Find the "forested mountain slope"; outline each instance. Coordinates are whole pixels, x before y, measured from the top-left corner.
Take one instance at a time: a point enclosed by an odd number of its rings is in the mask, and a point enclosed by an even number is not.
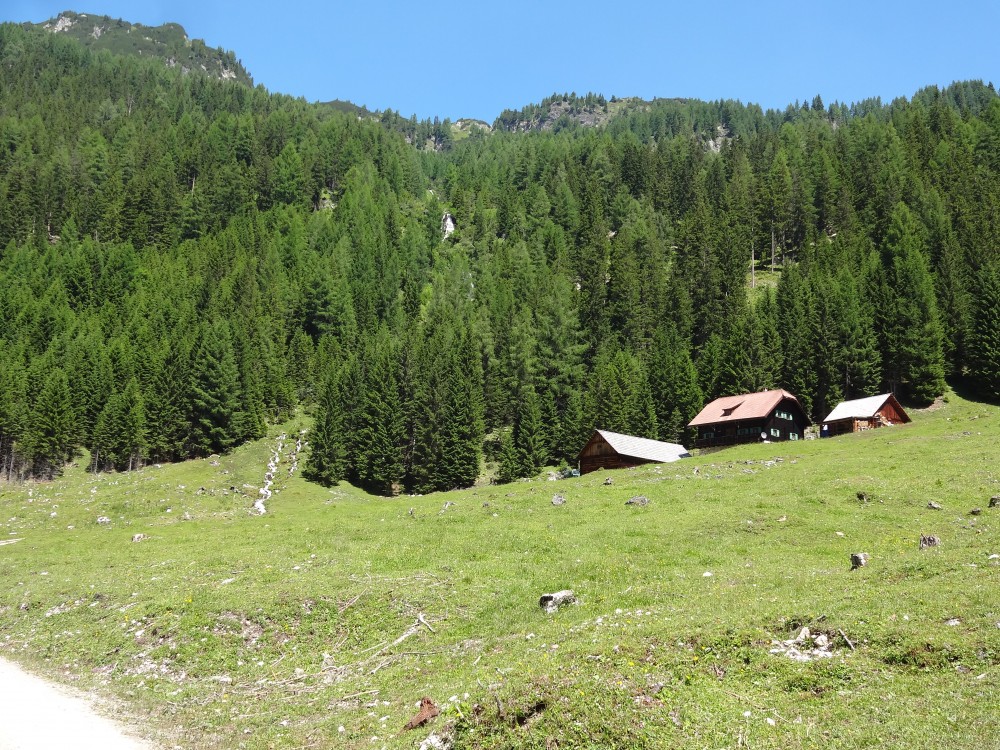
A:
[[[891,389],[910,403],[927,403],[944,390],[946,377],[963,378],[989,398],[999,397],[1000,101],[991,87],[973,82],[919,92],[912,101],[823,106],[820,100],[779,113],[739,104],[662,100],[624,109],[597,126],[575,123],[536,132],[479,131],[452,143],[445,123],[405,121],[388,111],[374,121],[139,58],[92,51],[67,36],[7,25],[0,27],[0,283],[0,454],[7,477],[51,476],[82,446],[90,449],[96,469],[225,452],[302,403],[317,410],[309,470],[318,481],[350,480],[376,492],[442,490],[469,485],[481,474],[484,449],[506,480],[573,457],[594,426],[675,441],[705,400],[722,393],[782,385],[798,394],[815,419],[840,399]],[[457,231],[444,240],[440,220],[446,210],[456,217]]]

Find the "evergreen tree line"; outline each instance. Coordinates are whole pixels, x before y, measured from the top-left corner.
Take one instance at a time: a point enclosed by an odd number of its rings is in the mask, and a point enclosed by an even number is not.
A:
[[[418,128],[390,113],[365,119],[255,89],[164,69],[151,62],[86,51],[74,41],[0,25],[0,310],[0,469],[7,478],[49,477],[86,447],[95,471],[225,452],[303,405],[316,416],[306,476],[329,485],[345,479],[379,493],[440,490],[471,485],[490,461],[501,481],[534,474],[544,465],[572,461],[594,427],[674,441],[687,439],[685,425],[708,399],[728,393],[783,386],[797,394],[815,420],[840,400],[893,389],[908,404],[926,404],[944,391],[946,378],[1000,399],[1000,223],[1000,102],[992,88],[975,82],[919,92],[913,99],[824,107],[819,99],[775,114],[739,104],[663,101],[612,119],[605,128],[566,127],[550,132],[480,134],[452,143],[446,122]],[[457,217],[458,231],[444,241],[439,223],[445,209]],[[593,96],[576,103],[582,108],[609,104]]]

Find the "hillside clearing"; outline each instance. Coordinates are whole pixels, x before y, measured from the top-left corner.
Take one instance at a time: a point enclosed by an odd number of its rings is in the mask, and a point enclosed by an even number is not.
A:
[[[307,483],[280,464],[265,517],[250,515],[276,436],[302,429],[295,421],[227,456],[122,474],[88,475],[77,467],[54,483],[7,486],[0,495],[0,535],[21,540],[0,550],[0,629],[4,656],[56,679],[125,700],[184,748],[415,747],[432,732],[450,736],[456,747],[994,747],[1000,745],[1000,560],[999,509],[987,505],[1000,490],[997,467],[1000,410],[952,397],[939,410],[914,413],[913,425],[820,441],[744,446],[674,463],[615,473],[613,486],[604,486],[605,471],[556,483],[540,480],[417,497],[374,498],[346,485],[327,490]],[[580,602],[548,615],[537,605],[541,593],[571,588]],[[442,714],[414,731],[401,732],[425,695],[442,708]],[[799,637],[797,653],[824,646],[830,656],[797,661],[784,652]],[[871,555],[867,567],[849,571],[854,551]],[[920,551],[920,534],[938,535],[941,546]],[[650,498],[647,507],[625,507],[636,494]]]

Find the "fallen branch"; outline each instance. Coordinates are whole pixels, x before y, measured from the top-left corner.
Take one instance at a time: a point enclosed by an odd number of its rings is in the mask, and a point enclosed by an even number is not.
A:
[[[853,652],[855,650],[855,646],[851,641],[846,635],[842,629],[838,629],[838,632]]]
[[[428,628],[432,633],[436,633],[435,629],[429,624],[425,618],[423,613],[419,613],[417,616],[418,621]]]

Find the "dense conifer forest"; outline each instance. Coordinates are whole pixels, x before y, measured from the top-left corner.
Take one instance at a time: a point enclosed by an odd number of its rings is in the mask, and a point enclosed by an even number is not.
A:
[[[677,442],[707,398],[779,385],[797,394],[814,421],[841,400],[891,390],[907,404],[927,405],[952,382],[993,401],[1000,396],[1000,100],[991,85],[969,82],[919,91],[910,99],[824,105],[819,96],[778,113],[735,102],[660,100],[621,107],[598,96],[558,95],[456,139],[448,121],[418,122],[390,112],[363,116],[137,58],[88,49],[73,39],[11,24],[0,26],[0,453],[5,479],[49,478],[83,454],[96,472],[226,452],[302,406],[316,414],[307,474],[322,484],[348,480],[376,493],[423,492],[469,486],[481,475],[486,457],[504,482],[574,458],[594,426]],[[607,120],[595,128],[573,115],[611,108]],[[458,228],[445,239],[441,217],[448,211]]]

